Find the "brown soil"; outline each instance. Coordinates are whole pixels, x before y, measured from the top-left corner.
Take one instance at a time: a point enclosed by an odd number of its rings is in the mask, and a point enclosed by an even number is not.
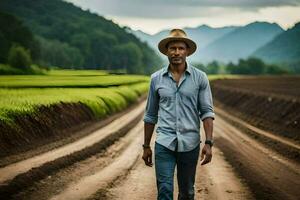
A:
[[[220,199],[224,200],[229,199],[264,199],[277,200],[288,199],[295,200],[299,198],[300,176],[300,168],[299,164],[269,149],[249,136],[244,132],[236,128],[225,121],[217,115],[215,122],[214,135],[216,145],[213,149],[213,158],[212,162],[204,166],[198,165],[196,183],[196,199],[200,199],[215,200]],[[131,199],[135,200],[140,199],[156,199],[156,195],[155,174],[153,169],[145,166],[141,160],[138,163],[129,174],[127,178],[109,189],[102,189],[97,199]],[[175,182],[175,189],[174,198],[176,198],[178,189]]]
[[[105,127],[75,142],[34,157],[0,169],[0,177],[2,186],[0,188],[0,196],[9,198],[12,194],[31,186],[34,182],[42,179],[60,169],[71,165],[79,161],[87,158],[99,152],[105,151],[105,149],[121,137],[122,137],[139,121],[142,116],[142,110],[144,106],[144,102],[131,112],[114,121]],[[6,179],[7,181],[3,183]]]
[[[45,106],[40,107],[37,112],[33,115],[28,115],[16,116],[14,121],[16,126],[12,127],[8,124],[1,123],[0,146],[0,157],[2,158],[6,156],[22,152],[28,150],[33,147],[33,144],[38,145],[45,144],[45,138],[49,139],[58,140],[62,138],[62,129],[66,130],[72,127],[77,124],[95,120],[92,111],[88,107],[83,104],[79,103],[60,103],[60,104],[47,107]],[[71,134],[70,130],[69,132],[65,132],[65,136],[67,133]]]
[[[249,136],[275,151],[279,154],[296,162],[300,163],[300,145],[299,143],[294,141],[287,138],[282,137],[276,134],[269,132],[263,130],[253,126],[248,123],[241,120],[227,113],[216,107],[215,111],[219,114],[218,115],[221,117],[227,122],[231,124],[242,131]]]
[[[92,157],[61,170],[45,179],[39,181],[27,190],[17,194],[12,198],[17,200],[29,199],[33,200],[54,199],[87,199],[91,200],[120,199],[130,199],[134,200],[145,199],[149,200],[156,199],[156,188],[154,167],[150,168],[145,166],[141,158],[142,149],[141,144],[143,139],[142,128],[143,123],[139,123],[134,129],[118,142],[108,148],[106,152]],[[196,183],[196,199],[206,199],[215,200],[220,199],[224,200],[235,199],[235,200],[254,199],[250,193],[248,188],[240,179],[236,177],[230,165],[225,162],[223,153],[218,148],[214,148],[214,157],[212,162],[205,166],[198,165]],[[177,196],[177,187],[175,181],[175,189],[174,196]],[[154,137],[151,143],[153,147]]]
[[[236,200],[253,199],[247,187],[235,175],[230,165],[225,161],[222,153],[218,148],[214,148],[213,153],[214,157],[211,163],[205,166],[198,165],[195,186],[195,199],[200,199],[215,200],[219,199],[226,200],[232,199]],[[126,179],[114,184],[114,186],[105,191],[101,191],[101,196],[99,195],[90,199],[97,200],[101,199],[120,200],[126,199],[135,200],[139,200],[143,199],[148,200],[155,200],[157,195],[155,175],[154,167],[150,168],[145,166],[144,162],[140,159],[134,167],[129,173]],[[176,177],[176,172],[175,170],[174,195],[174,199],[177,199],[178,189]]]
[[[299,75],[291,76],[284,76],[280,75],[282,76],[253,76],[241,79],[242,78],[226,79],[222,79],[214,80],[213,83],[215,85],[233,88],[249,90],[255,93],[259,93],[268,94],[273,96],[277,96],[285,98],[289,98],[291,99],[295,98],[299,99],[300,97],[300,77]]]
[[[291,199],[296,200],[300,195],[300,165],[268,149],[253,139],[248,137],[246,134],[230,125],[220,118],[219,119],[219,125],[216,129],[220,129],[220,138],[219,136],[215,139],[217,147],[219,147],[224,154],[225,157],[236,171],[238,176],[244,179],[244,180],[250,188],[256,199],[270,199],[274,200]]]
[[[1,131],[0,136],[0,167],[16,162],[22,159],[28,158],[41,153],[45,152],[76,140],[90,133],[95,130],[105,126],[115,119],[128,112],[134,108],[136,104],[132,104],[126,109],[122,111],[101,119],[96,119],[91,110],[83,104],[79,103],[61,103],[61,104],[48,107],[41,107],[37,113],[33,116],[28,115],[16,117],[16,126],[12,127],[7,124],[0,123],[0,127]],[[144,95],[137,100],[137,104],[142,101],[147,97]]]
[[[53,196],[57,195],[65,191],[69,186],[70,188],[70,183],[76,183],[84,177],[88,177],[93,175],[102,171],[106,168],[111,168],[111,165],[127,148],[142,130],[141,131],[141,126],[136,126],[123,137],[116,141],[110,146],[105,149],[105,150],[79,162],[55,172],[44,179],[37,182],[27,189],[16,194],[11,198],[18,200],[44,200],[49,199]],[[115,175],[110,174],[111,178]],[[103,192],[107,189],[103,188]],[[116,177],[120,175],[117,173]],[[135,162],[133,160],[133,165]],[[99,195],[101,192],[99,190]]]
[[[196,199],[219,199],[226,200],[233,199],[237,200],[252,199],[280,199],[294,200],[299,196],[300,176],[300,168],[298,164],[265,147],[254,139],[248,136],[242,131],[229,124],[217,115],[214,128],[215,148],[213,148],[213,158],[212,162],[204,166],[198,165],[196,183]],[[150,168],[144,165],[141,159],[141,145],[143,136],[142,123],[138,123],[140,124],[123,137],[119,138],[116,143],[113,144],[104,151],[87,156],[84,159],[66,166],[63,165],[58,169],[50,173],[46,171],[43,179],[37,180],[26,179],[27,182],[32,182],[28,188],[16,190],[14,195],[9,199],[30,199],[34,200],[53,199],[77,199],[81,198],[97,200],[95,199],[156,199],[156,188],[154,167]],[[177,189],[175,181],[175,191],[174,196],[176,196]],[[61,162],[68,162],[68,160],[61,160]],[[202,129],[202,136],[204,139],[204,133]]]
[[[263,80],[256,78],[258,79],[236,80],[217,80],[212,82],[212,88],[215,105],[241,119],[255,126],[287,138],[300,142],[300,99],[296,96],[290,96],[296,92],[286,93],[286,95],[278,94],[271,92],[271,83],[275,81],[265,81],[267,86],[264,86]],[[259,92],[257,92],[257,88],[259,88]],[[276,91],[276,89],[272,90]]]

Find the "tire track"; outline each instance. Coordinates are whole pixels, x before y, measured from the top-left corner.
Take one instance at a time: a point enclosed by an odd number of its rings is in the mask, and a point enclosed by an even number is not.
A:
[[[247,184],[250,188],[256,199],[265,199],[280,200],[285,199],[298,200],[300,195],[300,166],[296,163],[263,146],[262,144],[248,136],[240,130],[229,124],[222,119],[218,117],[218,123],[216,123],[216,127],[221,130],[215,139],[217,145],[223,152],[226,158],[233,167],[239,176],[244,179]],[[231,139],[227,139],[229,135]]]
[[[249,191],[249,188],[237,177],[232,168],[225,160],[223,153],[218,148],[214,147],[213,150],[213,157],[212,162],[202,167],[199,160],[197,167],[197,171],[195,185],[195,199],[204,200],[218,200],[216,199],[228,200],[232,199],[239,200],[249,199],[250,200],[254,199]],[[145,166],[145,165],[141,158],[129,173],[125,180],[121,180],[112,187],[104,190],[106,195],[99,195],[94,198],[89,198],[89,200],[121,200],[126,199],[135,200],[139,200],[143,199],[148,200],[155,200],[157,195],[155,172],[154,165],[152,168]],[[176,171],[175,169],[174,180],[174,199],[177,199],[178,189],[176,177]],[[154,139],[153,137],[151,146],[154,147]],[[204,131],[202,128],[202,138],[204,138]],[[203,145],[201,144],[201,149]]]
[[[92,175],[80,178],[77,182],[70,185],[61,193],[49,199],[52,200],[61,200],[70,199],[74,200],[81,199],[85,199],[97,193],[98,190],[104,188],[108,188],[115,180],[119,179],[127,174],[129,170],[133,167],[139,157],[141,151],[136,150],[141,148],[139,147],[142,143],[142,137],[136,137],[133,141],[119,157],[110,165]],[[143,124],[141,121],[132,131],[137,134],[142,132],[143,128]]]
[[[137,108],[121,117],[103,128],[98,130],[91,134],[75,142],[34,157],[9,165],[0,169],[0,197],[9,199],[11,195],[32,185],[36,181],[43,179],[49,174],[60,169],[73,164],[78,161],[86,158],[100,151],[111,144],[116,140],[126,134],[138,121],[142,116],[145,104],[143,101]]]

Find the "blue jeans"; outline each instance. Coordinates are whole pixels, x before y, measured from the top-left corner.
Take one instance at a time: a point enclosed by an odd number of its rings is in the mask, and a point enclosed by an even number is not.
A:
[[[194,186],[196,170],[199,154],[200,148],[200,144],[194,149],[188,152],[182,152],[172,151],[162,145],[155,142],[155,164],[156,178],[158,194],[157,199],[160,200],[173,200],[173,192],[174,174],[176,164],[177,166],[177,177],[179,192],[178,196],[178,200],[194,200]]]

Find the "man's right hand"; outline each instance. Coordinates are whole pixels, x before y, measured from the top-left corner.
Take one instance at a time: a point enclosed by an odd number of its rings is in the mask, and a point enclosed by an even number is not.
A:
[[[152,152],[151,148],[144,148],[143,155],[142,157],[145,163],[145,165],[150,166],[148,167],[152,167],[153,163],[152,162]]]

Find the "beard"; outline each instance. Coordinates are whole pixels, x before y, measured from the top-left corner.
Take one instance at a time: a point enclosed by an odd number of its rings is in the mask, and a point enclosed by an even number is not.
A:
[[[175,64],[176,65],[184,63],[186,61],[181,57],[169,57],[169,61],[171,64]]]

